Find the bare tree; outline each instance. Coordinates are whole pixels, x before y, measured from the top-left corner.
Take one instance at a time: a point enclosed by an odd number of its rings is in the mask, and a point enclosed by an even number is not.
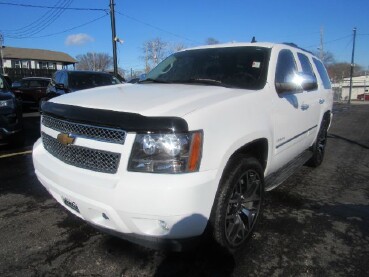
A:
[[[212,37],[210,37],[206,39],[205,43],[206,45],[210,45],[219,44],[219,41],[216,39]]]
[[[330,77],[333,82],[338,82],[340,81],[344,78],[346,78],[350,77],[351,64],[349,63],[345,62],[343,63],[333,63],[327,66],[327,70]],[[363,67],[359,65],[355,65],[354,70],[354,76],[357,76],[365,74],[364,73]]]
[[[174,53],[182,50],[188,47],[183,43],[174,43],[176,44],[172,44],[170,48],[171,52]]]
[[[152,39],[145,42],[144,43],[143,47],[145,63],[145,72],[151,71],[149,70],[154,67],[164,59],[168,54],[168,43],[160,38],[159,37]]]
[[[331,52],[327,51],[323,51],[322,53],[320,52],[315,52],[314,54],[322,60],[323,64],[327,67],[330,65],[335,63],[335,59],[333,54]]]
[[[76,58],[78,62],[76,68],[80,70],[105,71],[112,67],[113,63],[113,59],[109,54],[105,53],[95,53],[89,52],[87,53],[82,55],[78,55]]]

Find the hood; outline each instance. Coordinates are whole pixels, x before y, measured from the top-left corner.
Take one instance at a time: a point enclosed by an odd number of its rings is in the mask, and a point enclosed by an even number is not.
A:
[[[0,90],[0,100],[7,100],[12,99],[14,98],[14,94],[10,91],[6,90]]]
[[[152,83],[148,84],[122,84],[118,85],[94,88],[60,96],[49,101],[56,103],[100,109],[136,113],[146,116],[176,116],[181,117],[205,106],[249,93],[256,92],[240,89],[236,89],[214,86],[205,85],[179,84],[163,84]]]

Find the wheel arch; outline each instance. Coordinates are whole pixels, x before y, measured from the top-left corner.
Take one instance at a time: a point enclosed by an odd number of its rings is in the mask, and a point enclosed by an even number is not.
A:
[[[324,119],[327,119],[329,123],[327,127],[328,127],[328,130],[331,124],[332,118],[332,111],[330,110],[328,110],[324,112],[321,122],[323,122]]]
[[[244,145],[238,149],[231,155],[230,160],[234,159],[236,157],[241,156],[250,155],[257,159],[260,163],[264,171],[267,167],[268,155],[269,148],[268,144],[268,140],[265,138],[260,138],[255,140],[254,140]]]

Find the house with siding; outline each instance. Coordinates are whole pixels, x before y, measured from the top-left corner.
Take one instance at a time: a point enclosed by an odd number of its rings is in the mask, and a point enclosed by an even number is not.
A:
[[[77,61],[69,55],[65,53],[56,51],[45,50],[39,49],[21,48],[13,47],[3,47],[2,51],[3,57],[4,68],[14,68],[37,69],[50,69],[59,70],[64,68],[70,65],[74,66]]]
[[[0,72],[4,72],[12,78],[17,79],[24,77],[34,76],[45,77],[50,77],[57,70],[65,69],[71,66],[74,68],[77,62],[74,58],[67,54],[62,52],[39,49],[23,48],[4,46],[2,49],[2,59],[0,59]]]

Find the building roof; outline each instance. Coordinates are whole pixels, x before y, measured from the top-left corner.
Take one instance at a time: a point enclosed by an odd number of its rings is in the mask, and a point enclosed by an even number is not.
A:
[[[32,60],[49,61],[62,62],[68,64],[73,64],[78,61],[73,58],[67,54],[62,52],[39,49],[8,47],[7,46],[3,48],[3,59],[19,59]]]

